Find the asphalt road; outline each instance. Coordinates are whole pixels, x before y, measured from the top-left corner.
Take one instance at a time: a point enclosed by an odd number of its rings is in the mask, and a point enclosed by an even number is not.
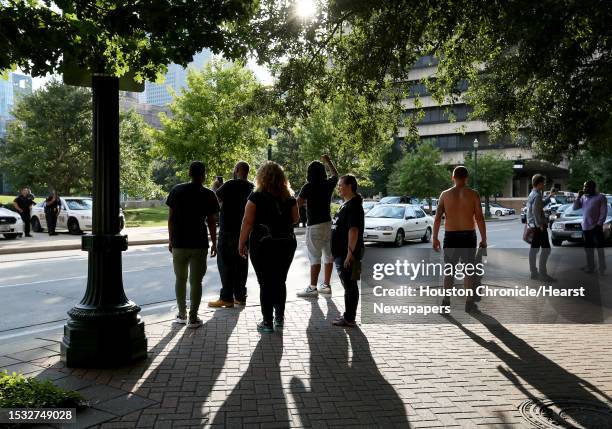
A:
[[[80,251],[57,251],[53,252],[7,255],[0,255],[0,302],[2,306],[2,316],[0,320],[0,341],[34,333],[60,329],[67,317],[66,312],[82,298],[86,286],[87,254]],[[170,317],[176,311],[174,297],[174,278],[170,254],[164,245],[133,246],[123,255],[123,279],[127,296],[142,307],[144,317]],[[526,247],[521,238],[523,225],[517,219],[510,221],[487,222],[489,247],[509,248]],[[288,299],[295,299],[295,291],[307,286],[309,270],[303,235],[298,237],[298,248],[290,272],[288,282]],[[217,298],[220,287],[220,281],[215,259],[209,258],[208,270],[204,280],[202,309],[208,300]],[[399,257],[408,256],[410,249],[431,247],[430,243],[415,242],[405,244],[402,248],[368,244],[368,251],[376,254]],[[251,266],[248,283],[250,294],[249,302],[257,302],[258,289],[255,275]],[[334,273],[333,283],[337,278]]]

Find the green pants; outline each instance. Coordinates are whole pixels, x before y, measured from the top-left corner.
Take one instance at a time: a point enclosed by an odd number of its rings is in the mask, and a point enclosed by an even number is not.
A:
[[[193,249],[185,248],[172,248],[173,261],[173,265],[175,276],[175,290],[179,313],[182,317],[186,315],[186,284],[189,276],[190,290],[190,302],[191,300],[189,315],[190,320],[195,320],[197,317],[202,294],[202,281],[207,268],[207,260],[208,248]]]

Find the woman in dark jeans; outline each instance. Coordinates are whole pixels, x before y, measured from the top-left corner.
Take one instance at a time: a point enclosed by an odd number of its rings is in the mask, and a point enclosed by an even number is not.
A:
[[[346,175],[341,177],[338,183],[338,193],[345,201],[336,214],[332,222],[332,239],[331,248],[335,266],[345,291],[345,311],[343,315],[335,319],[332,323],[337,326],[348,327],[354,327],[359,299],[359,291],[358,284],[361,272],[361,261],[364,251],[363,235],[364,231],[364,213],[362,205],[363,199],[357,192],[358,183],[355,177],[351,175]]]
[[[256,327],[261,332],[273,332],[274,327],[282,328],[284,324],[284,313],[286,297],[286,279],[297,245],[292,226],[299,221],[298,208],[287,178],[281,166],[274,162],[268,161],[258,169],[255,181],[255,189],[248,199],[242,224],[239,243],[239,252],[242,257],[247,257],[247,239],[249,243],[248,251],[260,285],[260,300],[263,319]]]

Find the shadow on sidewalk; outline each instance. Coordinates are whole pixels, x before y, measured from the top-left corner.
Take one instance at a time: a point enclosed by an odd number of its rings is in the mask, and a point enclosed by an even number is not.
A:
[[[151,410],[155,415],[155,408],[175,407],[179,413],[185,413],[186,418],[206,420],[210,417],[207,413],[207,408],[201,406],[211,395],[212,390],[225,364],[228,351],[228,341],[236,326],[240,312],[220,308],[198,329],[192,330],[173,322],[170,331],[152,349],[153,356],[148,359],[144,368],[140,365],[135,365],[131,372],[146,378],[142,381],[137,377],[137,387],[133,393],[159,401],[159,405],[149,408],[145,413]],[[157,358],[162,352],[163,356],[160,362]],[[163,413],[157,419],[165,419]],[[166,419],[176,418],[176,416],[170,415]]]
[[[331,298],[327,298],[328,313],[326,319],[317,300],[311,302],[311,313],[307,333],[310,354],[309,375],[309,389],[305,386],[304,381],[296,377],[291,380],[291,391],[298,407],[301,424],[305,426],[330,425],[373,427],[410,427],[402,400],[380,372],[372,356],[367,338],[359,328],[349,328],[345,329],[331,326],[331,320],[341,315]]]
[[[277,427],[290,427],[291,423],[287,407],[287,402],[283,390],[280,365],[283,353],[283,338],[282,331],[271,334],[262,334],[250,360],[249,365],[239,381],[218,411],[212,424],[216,427],[240,427],[249,423],[257,425],[273,425]]]
[[[500,365],[496,368],[521,391],[524,395],[535,403],[542,405],[542,399],[551,399],[570,398],[591,401],[604,407],[609,407],[602,400],[612,402],[610,396],[589,382],[568,371],[536,350],[521,338],[515,335],[493,317],[484,313],[473,313],[473,317],[483,325],[512,352],[507,351],[494,341],[487,341],[449,315],[445,318],[456,326],[477,344],[486,349],[493,354],[508,366],[509,370]],[[571,419],[582,427],[589,427],[592,422],[588,415],[575,408],[570,408],[565,411]],[[541,398],[536,397],[522,381],[541,393]]]

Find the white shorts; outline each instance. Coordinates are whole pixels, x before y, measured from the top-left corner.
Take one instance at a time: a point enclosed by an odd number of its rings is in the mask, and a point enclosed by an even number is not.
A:
[[[307,246],[309,260],[311,265],[332,263],[333,259],[331,253],[331,221],[310,226],[307,226],[305,242]]]

